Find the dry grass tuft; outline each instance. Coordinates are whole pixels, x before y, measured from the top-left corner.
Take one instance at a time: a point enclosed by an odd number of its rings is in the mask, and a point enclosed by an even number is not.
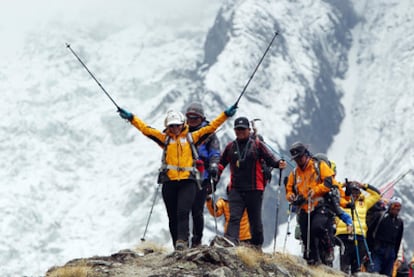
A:
[[[276,253],[276,254],[269,257],[269,255],[265,261],[267,263],[283,264],[286,269],[294,276],[311,276],[309,273],[309,269],[305,261],[304,261],[300,258],[299,257],[284,253]]]
[[[235,252],[236,254],[243,263],[247,266],[251,268],[256,267],[264,260],[263,254],[260,252],[252,248],[248,247],[240,246],[241,247],[237,247]]]
[[[334,270],[331,268],[324,266],[308,266],[305,260],[300,257],[284,253],[277,253],[274,255],[266,256],[264,260],[267,264],[274,263],[279,264],[283,264],[286,269],[294,276],[330,277],[343,277],[347,275],[339,271]]]
[[[156,242],[145,241],[138,245],[134,248],[134,251],[144,253],[151,252],[160,253],[164,254],[168,252],[167,248],[159,244],[155,243]]]
[[[318,266],[316,267],[312,267],[312,270],[313,276],[318,277],[342,277],[347,276],[346,274],[339,271],[336,271],[336,272],[329,268]]]
[[[92,276],[92,269],[89,265],[88,267],[85,261],[75,265],[66,265],[62,267],[57,267],[52,269],[47,272],[46,277],[85,277]]]

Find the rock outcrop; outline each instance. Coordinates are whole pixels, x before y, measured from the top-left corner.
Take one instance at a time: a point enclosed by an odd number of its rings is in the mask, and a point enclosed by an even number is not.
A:
[[[130,277],[134,276],[147,277],[191,276],[216,277],[281,276],[285,277],[310,276],[322,277],[326,276],[346,276],[345,274],[323,265],[315,266],[309,266],[302,258],[281,253],[269,254],[261,252],[249,247],[236,247],[226,248],[215,246],[206,246],[167,253],[164,249],[146,244],[134,250],[123,250],[109,256],[72,260],[63,266],[50,268],[46,274],[47,277],[67,277],[71,276],[82,277]]]

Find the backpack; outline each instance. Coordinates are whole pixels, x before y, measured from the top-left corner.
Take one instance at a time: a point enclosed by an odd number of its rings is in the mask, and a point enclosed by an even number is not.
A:
[[[367,211],[366,218],[366,222],[368,229],[372,228],[376,220],[381,217],[382,213],[386,210],[386,206],[384,201],[381,199],[380,199],[370,208]]]
[[[264,181],[264,185],[265,185],[271,182],[272,176],[272,172],[273,168],[267,165],[264,159],[262,158],[260,158],[260,162],[261,164]],[[257,148],[258,150],[260,141],[264,142],[263,136],[259,135],[255,138],[254,137],[255,141],[257,154],[258,157],[258,153]]]

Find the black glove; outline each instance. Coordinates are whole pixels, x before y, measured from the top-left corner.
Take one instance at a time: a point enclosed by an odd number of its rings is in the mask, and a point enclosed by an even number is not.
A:
[[[214,182],[213,180],[213,185],[210,180],[211,179],[207,179],[205,184],[205,188],[206,188],[207,195],[209,195],[216,191],[217,186],[217,182]]]
[[[355,209],[355,205],[354,202],[349,202],[346,204],[346,208],[353,209]]]
[[[306,202],[306,199],[302,196],[304,195],[298,195],[294,201],[293,200],[292,205],[299,206],[300,206]]]
[[[219,176],[219,172],[218,165],[216,163],[212,163],[210,166],[209,170],[209,174],[211,178],[215,181],[217,181]]]
[[[346,196],[350,196],[352,194],[351,183],[346,182],[345,185],[345,194]]]

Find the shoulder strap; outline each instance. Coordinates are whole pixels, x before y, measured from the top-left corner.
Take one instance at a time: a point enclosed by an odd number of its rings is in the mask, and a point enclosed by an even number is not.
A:
[[[190,144],[193,156],[194,164],[195,162],[195,161],[199,159],[198,151],[197,150],[193,140],[192,136],[190,132],[188,132],[187,135],[187,139]]]
[[[296,182],[297,174],[297,167],[295,167],[293,171],[293,179],[294,177],[292,189],[296,196],[297,192],[298,194],[297,189],[297,180]]]
[[[317,160],[319,159],[313,158],[314,162],[314,168],[317,174],[318,179],[319,183],[321,181],[320,166],[321,161]]]
[[[376,225],[374,230],[372,234],[372,236],[375,240],[376,237],[376,234],[380,225],[384,218],[386,213],[387,212],[383,211],[379,219],[377,224]]]
[[[166,149],[170,141],[171,137],[167,135],[165,139],[164,144],[162,156],[161,160],[162,164],[161,167],[164,168],[167,166],[166,161]]]
[[[256,136],[255,140],[254,138],[255,142],[255,151],[257,155],[258,156],[259,156],[259,152],[260,144],[259,138]]]

